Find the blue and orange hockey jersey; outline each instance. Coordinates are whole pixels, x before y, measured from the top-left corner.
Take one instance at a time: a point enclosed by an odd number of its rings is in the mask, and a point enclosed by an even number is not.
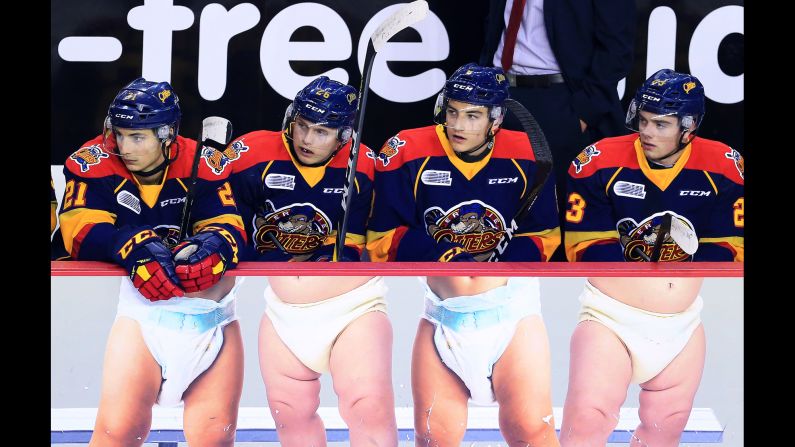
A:
[[[314,167],[303,166],[294,159],[284,132],[255,131],[239,137],[229,146],[235,153],[230,155],[238,159],[232,163],[232,183],[250,240],[243,259],[265,261],[296,261],[326,259],[331,257],[337,233],[337,226],[342,216],[342,195],[351,142],[342,147],[325,165]],[[370,209],[374,168],[370,149],[361,144],[359,151],[350,213],[343,252],[344,260],[359,261],[365,244],[365,228]]]
[[[377,155],[374,205],[367,236],[369,257],[375,261],[444,261],[455,247],[461,247],[479,260],[488,259],[518,211],[523,196],[531,186],[537,169],[528,137],[525,133],[501,129],[496,133],[490,153],[478,162],[465,162],[455,155],[442,126],[436,125],[402,131],[387,141]],[[522,222],[517,222],[518,229],[501,257],[502,261],[546,261],[561,241],[554,187],[554,177],[550,175],[533,207]]]
[[[90,260],[111,261],[111,241],[118,229],[127,226],[151,226],[166,243],[174,244],[179,231],[196,145],[195,141],[179,136],[169,149],[178,157],[168,165],[160,185],[140,185],[118,156],[109,154],[102,149],[102,136],[98,136],[69,156],[64,166],[65,190],[59,214],[61,232],[66,251],[76,260]],[[242,220],[239,216],[227,175],[214,173],[210,166],[209,156],[216,150],[207,148],[200,161],[194,200],[190,217],[190,230],[194,233],[211,224],[224,226],[233,234],[239,246],[246,244]]]
[[[638,261],[642,259],[641,250],[648,258],[652,254],[663,214],[670,214],[688,227],[698,240],[698,250],[690,256],[670,238],[665,239],[658,251],[660,261],[742,261],[744,256],[744,161],[739,152],[719,142],[697,137],[686,147],[673,167],[665,169],[651,169],[636,134],[624,136],[604,139],[584,149],[571,164],[568,173],[568,208],[566,212],[565,243],[567,258],[571,261]]]

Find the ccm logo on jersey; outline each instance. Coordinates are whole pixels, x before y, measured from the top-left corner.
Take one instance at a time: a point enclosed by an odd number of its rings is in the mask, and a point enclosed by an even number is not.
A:
[[[688,196],[705,197],[709,196],[711,193],[711,191],[686,190],[680,190],[680,196]]]
[[[511,178],[495,178],[489,179],[488,184],[506,184],[517,183],[518,181],[518,177],[515,177]]]
[[[343,193],[343,188],[324,188],[322,192],[324,193],[331,194]]]
[[[182,198],[177,198],[167,199],[160,202],[160,206],[163,207],[167,206],[167,205],[183,203],[186,201],[186,197],[180,197]]]

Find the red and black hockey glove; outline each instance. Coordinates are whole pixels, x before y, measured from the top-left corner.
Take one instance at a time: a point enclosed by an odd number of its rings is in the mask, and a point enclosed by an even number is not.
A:
[[[180,287],[180,283],[175,271],[175,267],[170,251],[159,237],[150,227],[140,227],[134,228],[126,227],[119,230],[115,239],[112,256],[115,261],[126,269],[133,284],[143,296],[151,301],[166,300],[176,296],[184,296],[184,292]]]
[[[208,289],[219,281],[228,268],[234,268],[238,263],[237,244],[229,231],[219,226],[208,226],[198,233],[182,242],[173,248],[173,256],[176,266],[176,273],[182,286],[186,292],[196,292]]]

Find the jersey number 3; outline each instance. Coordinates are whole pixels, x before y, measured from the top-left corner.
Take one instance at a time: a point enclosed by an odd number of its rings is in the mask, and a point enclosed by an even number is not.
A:
[[[584,216],[584,211],[586,207],[586,203],[583,197],[577,193],[571,193],[568,199],[568,202],[570,206],[570,209],[566,211],[566,221],[573,223],[580,223]]]

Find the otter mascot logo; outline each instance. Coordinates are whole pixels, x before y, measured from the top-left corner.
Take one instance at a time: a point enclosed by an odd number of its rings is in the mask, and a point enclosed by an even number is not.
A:
[[[644,256],[651,259],[660,230],[664,215],[669,212],[673,219],[678,219],[692,231],[694,227],[692,223],[686,218],[670,211],[666,211],[647,217],[638,224],[633,218],[626,218],[619,221],[616,227],[620,237],[620,242],[624,249],[624,256],[627,261],[641,262],[645,261]],[[675,262],[692,261],[692,256],[683,250],[671,236],[669,232],[664,235],[658,262]]]
[[[70,158],[80,165],[81,172],[85,172],[89,170],[92,165],[99,164],[102,158],[108,158],[109,156],[107,153],[103,152],[99,145],[91,145],[93,146],[82,147],[74,153],[70,155]]]
[[[250,149],[240,140],[236,140],[222,151],[216,149],[208,146],[203,146],[201,155],[214,174],[219,175],[223,172],[226,166],[240,157],[241,152],[246,152]]]
[[[436,241],[447,240],[459,244],[479,261],[486,260],[497,245],[505,232],[505,221],[497,210],[478,200],[458,203],[446,211],[435,206],[425,211],[424,215],[427,231]]]
[[[268,200],[263,208],[259,210],[254,218],[254,240],[257,252],[261,254],[277,248],[295,256],[308,258],[317,248],[321,247],[331,232],[331,221],[323,212],[309,203],[295,203],[275,210],[272,202]]]

